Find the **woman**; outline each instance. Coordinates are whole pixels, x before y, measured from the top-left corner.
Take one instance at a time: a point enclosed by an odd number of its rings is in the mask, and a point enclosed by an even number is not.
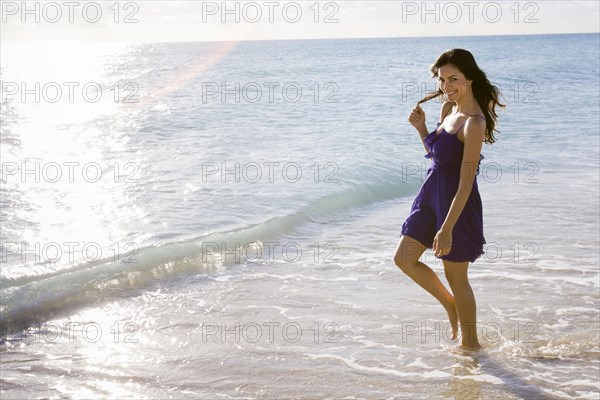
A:
[[[438,78],[440,88],[420,100],[413,109],[408,120],[419,133],[426,153],[425,158],[433,158],[433,163],[412,206],[410,214],[402,226],[401,235],[394,258],[395,264],[405,273],[437,299],[447,311],[452,330],[452,339],[456,339],[460,320],[463,348],[475,350],[481,348],[477,336],[475,299],[467,275],[468,265],[483,254],[483,246],[486,242],[483,233],[482,206],[476,179],[482,157],[480,154],[483,142],[490,144],[495,142],[494,134],[497,116],[495,106],[506,107],[498,101],[499,90],[489,82],[484,72],[478,67],[472,54],[464,49],[453,49],[443,53],[431,67],[432,76]],[[445,94],[448,100],[443,103],[437,128],[429,133],[426,127],[425,114],[418,104]],[[426,248],[432,248],[436,257],[443,259],[444,269],[452,294],[446,288],[435,273],[426,265],[418,260]]]

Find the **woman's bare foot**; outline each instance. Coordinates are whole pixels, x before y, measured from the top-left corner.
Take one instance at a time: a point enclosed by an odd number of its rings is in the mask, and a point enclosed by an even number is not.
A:
[[[477,351],[481,349],[482,348],[480,344],[477,342],[473,343],[462,343],[461,345],[461,349],[468,351]]]
[[[446,310],[448,314],[448,316],[452,330],[451,340],[455,340],[457,338],[458,334],[458,315],[455,307],[455,303],[453,301]]]

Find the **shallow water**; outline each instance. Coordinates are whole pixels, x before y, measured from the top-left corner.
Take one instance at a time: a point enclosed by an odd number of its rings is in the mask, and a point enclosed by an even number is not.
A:
[[[2,187],[2,373],[2,397],[85,398],[452,398],[461,399],[597,398],[599,388],[598,161],[598,35],[544,35],[506,38],[400,39],[240,43],[230,49],[218,44],[147,45],[108,49],[95,70],[80,67],[96,59],[82,55],[75,67],[82,81],[137,82],[141,104],[82,104],[67,118],[49,118],[69,105],[3,103],[2,158],[6,162],[98,163],[105,175],[97,182],[18,179],[8,175]],[[449,339],[444,309],[393,266],[392,258],[401,226],[428,166],[417,138],[405,119],[418,95],[403,99],[402,82],[430,82],[426,66],[448,46],[472,48],[482,67],[504,90],[508,107],[501,115],[497,144],[483,147],[485,158],[478,178],[484,209],[485,255],[469,268],[478,307],[478,330],[484,350],[465,354]],[[337,84],[336,103],[302,99],[298,102],[202,101],[200,94],[206,82],[268,82],[296,82],[310,94],[310,85]],[[44,71],[21,69],[19,62],[31,61],[16,54],[2,59],[2,80],[57,78],[73,73],[49,64]],[[56,261],[23,259],[6,243],[27,243],[30,247],[77,242],[77,250]],[[536,46],[519,64],[485,62],[494,53],[514,57]],[[97,262],[85,262],[82,247],[97,242],[102,254]],[[528,102],[511,90],[526,81],[537,89]],[[197,58],[217,54],[218,61],[204,70],[193,69]],[[428,250],[421,259],[441,274],[444,267]],[[439,102],[425,104],[430,128],[437,117]],[[556,89],[572,92],[572,103],[547,94]],[[575,120],[556,119],[556,109],[582,116]],[[262,57],[251,71],[244,66],[258,54]],[[282,53],[297,62],[276,63]],[[253,183],[257,165],[261,166],[261,179]],[[566,57],[553,58],[557,46]],[[221,175],[223,164],[233,173]]]

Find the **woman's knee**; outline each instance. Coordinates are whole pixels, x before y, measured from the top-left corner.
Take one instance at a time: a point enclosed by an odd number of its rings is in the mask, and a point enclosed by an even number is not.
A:
[[[451,262],[444,259],[444,270],[447,280],[449,284],[453,290],[458,289],[469,286],[468,276],[467,274],[468,262]]]
[[[405,252],[401,251],[397,251],[395,255],[394,256],[394,262],[396,266],[402,270],[403,270],[407,267],[414,265],[414,261],[408,259],[408,258]]]
[[[425,247],[414,239],[406,236],[402,236],[396,250],[394,257],[394,262],[396,266],[403,270],[408,267],[414,266],[418,261],[421,255],[424,251]]]

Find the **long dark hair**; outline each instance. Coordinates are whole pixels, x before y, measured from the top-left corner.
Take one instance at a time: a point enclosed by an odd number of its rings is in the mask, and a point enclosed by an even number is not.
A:
[[[499,99],[500,92],[498,88],[490,83],[484,71],[479,68],[473,56],[469,51],[462,49],[451,49],[441,54],[435,62],[431,65],[430,70],[433,77],[438,77],[439,68],[450,63],[457,68],[465,76],[467,80],[472,80],[471,88],[474,96],[482,111],[486,119],[486,129],[484,142],[490,144],[494,143],[495,139],[493,133],[495,129],[497,117],[495,110],[496,105],[505,108],[505,104],[500,104]],[[436,91],[429,93],[417,103],[418,105],[444,94],[441,88]]]

